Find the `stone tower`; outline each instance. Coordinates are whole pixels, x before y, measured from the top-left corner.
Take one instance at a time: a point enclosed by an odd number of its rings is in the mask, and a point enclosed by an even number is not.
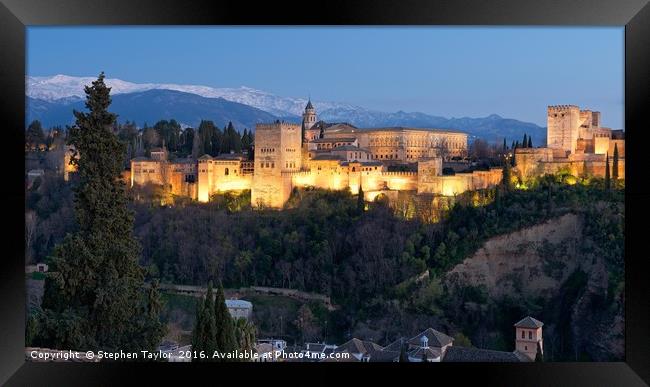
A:
[[[291,178],[290,173],[300,171],[302,166],[301,137],[301,125],[277,121],[271,124],[257,124],[255,134],[255,146],[254,157],[255,161],[253,183],[251,193],[251,201],[254,206],[264,206],[276,208],[281,208],[291,194]]]
[[[529,316],[528,316],[515,324],[516,342],[516,351],[517,351],[525,355],[532,361],[534,361],[536,356],[538,342],[543,355],[543,342],[542,331],[543,323]]]
[[[560,149],[570,153],[575,153],[577,142],[579,135],[581,120],[581,114],[578,106],[572,105],[560,105],[556,106],[548,106],[547,113],[547,143],[549,148]]]
[[[317,117],[316,112],[312,104],[310,99],[309,99],[304,111],[303,115],[303,119],[302,123],[304,128],[305,141],[309,141],[313,140],[314,134],[310,129],[315,125],[317,121]]]

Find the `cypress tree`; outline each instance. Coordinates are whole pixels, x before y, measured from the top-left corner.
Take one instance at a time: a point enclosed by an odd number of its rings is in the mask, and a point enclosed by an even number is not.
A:
[[[528,143],[527,136],[527,134],[524,134],[524,136],[522,144],[522,148],[526,148]]]
[[[203,325],[202,329],[203,349],[208,357],[209,360],[212,360],[212,356],[215,350],[217,350],[216,339],[215,301],[212,286],[212,281],[208,285],[203,312],[202,323]]]
[[[511,149],[514,149],[516,144],[514,140],[513,140],[511,145]]]
[[[364,194],[361,184],[359,186],[357,201],[357,210],[360,214],[364,212],[365,207]]]
[[[200,298],[196,302],[195,315],[195,319],[194,328],[192,332],[192,338],[191,343],[192,347],[192,351],[199,351],[203,350],[203,343],[206,341],[202,333],[203,325],[203,316],[204,300]]]
[[[619,155],[618,150],[616,142],[615,145],[613,154],[612,173],[612,177],[615,182],[618,178],[618,177]]]
[[[507,159],[504,159],[504,163],[502,180],[502,184],[507,192],[510,190],[511,182],[511,166]]]
[[[504,151],[507,150],[506,140],[504,136],[503,143],[503,149]]]
[[[61,349],[90,350],[117,350],[134,351],[146,349],[153,350],[162,337],[158,335],[146,335],[151,327],[156,326],[158,302],[149,298],[142,289],[144,282],[143,270],[138,264],[140,245],[133,235],[133,215],[127,207],[127,197],[121,175],[126,147],[111,130],[117,116],[107,110],[111,102],[110,89],[104,84],[104,76],[102,72],[96,81],[85,87],[87,113],[75,111],[76,123],[70,130],[68,142],[75,150],[71,163],[78,168],[78,182],[74,189],[74,196],[77,230],[67,236],[55,249],[51,257],[50,274],[46,279],[43,301],[43,329],[39,335],[39,345]],[[155,291],[149,294],[150,298],[158,297]]]
[[[402,338],[401,342],[400,351],[399,362],[409,362],[408,356],[407,353],[407,347]]]
[[[45,142],[45,136],[40,120],[33,120],[29,125],[26,131],[25,138],[28,145],[32,148],[38,148],[38,145]]]
[[[216,296],[214,309],[215,321],[216,343],[217,350],[223,353],[230,353],[236,349],[236,339],[234,329],[234,322],[226,306],[224,292],[222,285],[220,283]],[[226,361],[229,359],[221,359]]]
[[[544,361],[543,356],[539,342],[538,341],[537,346],[535,360],[533,361],[538,362],[542,362]]]
[[[609,159],[608,152],[606,156],[605,171],[605,187],[606,189],[610,189],[611,188],[610,169],[609,163]]]
[[[527,147],[529,148],[533,148],[532,141],[532,137],[529,137],[528,140]]]

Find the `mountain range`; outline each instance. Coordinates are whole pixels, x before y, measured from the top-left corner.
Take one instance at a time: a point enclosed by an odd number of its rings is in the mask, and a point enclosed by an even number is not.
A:
[[[196,127],[202,118],[212,120],[222,128],[231,120],[237,129],[254,128],[256,123],[281,119],[299,123],[307,100],[303,98],[282,97],[263,91],[244,86],[237,88],[214,88],[209,86],[149,83],[135,83],[108,78],[104,81],[111,89],[112,101],[111,110],[117,114],[120,122],[127,120],[136,122],[140,127],[147,123],[152,125],[159,120],[174,118],[184,126]],[[493,142],[500,142],[505,137],[508,142],[523,138],[524,132],[532,137],[534,145],[544,145],[547,130],[535,124],[507,118],[494,114],[484,117],[449,118],[417,112],[381,112],[346,103],[326,101],[312,101],[318,113],[318,118],[330,122],[346,122],[359,127],[382,127],[389,126],[426,127],[462,130],[474,138],[481,138]],[[27,102],[27,123],[38,118],[46,128],[56,125],[71,125],[74,121],[72,110],[84,110],[84,87],[96,79],[92,77],[75,77],[64,75],[47,77],[26,77]]]

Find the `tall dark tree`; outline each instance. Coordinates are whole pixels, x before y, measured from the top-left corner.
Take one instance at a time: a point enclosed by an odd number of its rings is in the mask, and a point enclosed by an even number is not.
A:
[[[523,143],[522,141],[522,146],[520,147],[525,148],[526,148],[528,143],[528,141],[527,134],[524,134]]]
[[[363,213],[365,206],[364,194],[361,183],[359,186],[357,198],[357,210],[359,214]]]
[[[401,341],[399,361],[400,362],[410,362],[408,358],[407,350],[407,346],[408,346],[402,339]]]
[[[162,145],[163,141],[165,146],[170,152],[175,152],[179,150],[180,137],[181,133],[181,128],[179,123],[176,120],[172,119],[168,121],[164,120],[158,121],[154,126]]]
[[[502,180],[502,184],[505,190],[509,191],[511,187],[511,165],[509,160],[505,158],[504,157],[504,162]]]
[[[71,162],[78,167],[78,184],[74,189],[77,230],[65,237],[64,241],[55,248],[50,260],[50,275],[46,278],[39,345],[53,348],[83,350],[153,350],[162,337],[157,334],[152,337],[148,332],[151,327],[156,326],[158,303],[151,299],[157,297],[155,293],[147,295],[143,290],[143,271],[138,264],[140,245],[133,235],[133,216],[127,205],[124,182],[121,177],[126,145],[111,131],[117,116],[107,110],[111,102],[110,89],[104,84],[104,73],[85,88],[87,113],[74,111],[77,123],[70,129],[69,142],[76,149]]]
[[[221,150],[222,134],[220,130],[216,127],[212,121],[206,120],[202,120],[199,125],[198,130],[198,148],[197,157],[206,154],[213,156],[218,156]]]
[[[223,353],[228,353],[234,351],[237,347],[237,343],[234,328],[234,322],[226,306],[223,286],[220,284],[216,295],[214,311],[215,318],[216,346],[219,351]]]
[[[506,142],[506,138],[504,136],[503,143],[503,147],[502,147],[503,149],[501,150],[506,151],[508,149],[507,146]]]
[[[41,144],[45,144],[45,137],[43,129],[41,123],[37,120],[33,120],[29,125],[26,131],[25,136],[26,145],[31,148],[37,148]]]
[[[527,148],[533,148],[532,141],[532,137],[529,137],[528,139]]]
[[[544,361],[543,354],[542,352],[540,343],[538,342],[537,344],[535,360],[533,361],[538,362],[542,362]]]
[[[212,356],[217,349],[216,340],[215,307],[214,295],[212,285],[210,281],[205,298],[197,304],[197,317],[195,321],[195,325],[192,338],[192,351],[197,354],[196,361],[200,362],[216,360]],[[204,356],[200,356],[202,351]]]
[[[608,152],[606,156],[605,171],[605,185],[606,189],[610,189],[611,187],[610,168],[609,157]]]
[[[195,132],[193,128],[189,127],[182,131],[181,138],[180,150],[182,154],[187,155],[191,155],[193,149]]]
[[[245,128],[241,138],[241,145],[242,151],[246,151],[249,152],[251,151],[252,139],[250,132]]]
[[[612,177],[615,182],[617,180],[619,176],[618,172],[619,164],[619,156],[617,144],[615,143],[614,151],[613,152],[612,173]]]
[[[236,130],[230,121],[224,129],[223,136],[223,140],[221,143],[221,153],[231,153],[229,152],[240,153],[242,146],[241,138],[240,134]]]

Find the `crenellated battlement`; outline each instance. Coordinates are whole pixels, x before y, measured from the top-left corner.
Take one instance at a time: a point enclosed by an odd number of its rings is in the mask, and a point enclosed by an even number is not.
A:
[[[413,171],[382,171],[381,174],[383,176],[417,176],[418,173]]]
[[[297,176],[302,176],[304,177],[309,176],[311,175],[311,171],[285,171],[281,172],[281,174],[284,178],[284,176],[290,177]]]
[[[299,124],[291,123],[283,121],[278,121],[271,123],[256,123],[256,130],[278,130],[282,129],[295,130],[301,130],[301,126]]]
[[[579,110],[579,107],[576,105],[549,105],[547,109],[548,109],[549,112],[565,111],[572,110]]]

